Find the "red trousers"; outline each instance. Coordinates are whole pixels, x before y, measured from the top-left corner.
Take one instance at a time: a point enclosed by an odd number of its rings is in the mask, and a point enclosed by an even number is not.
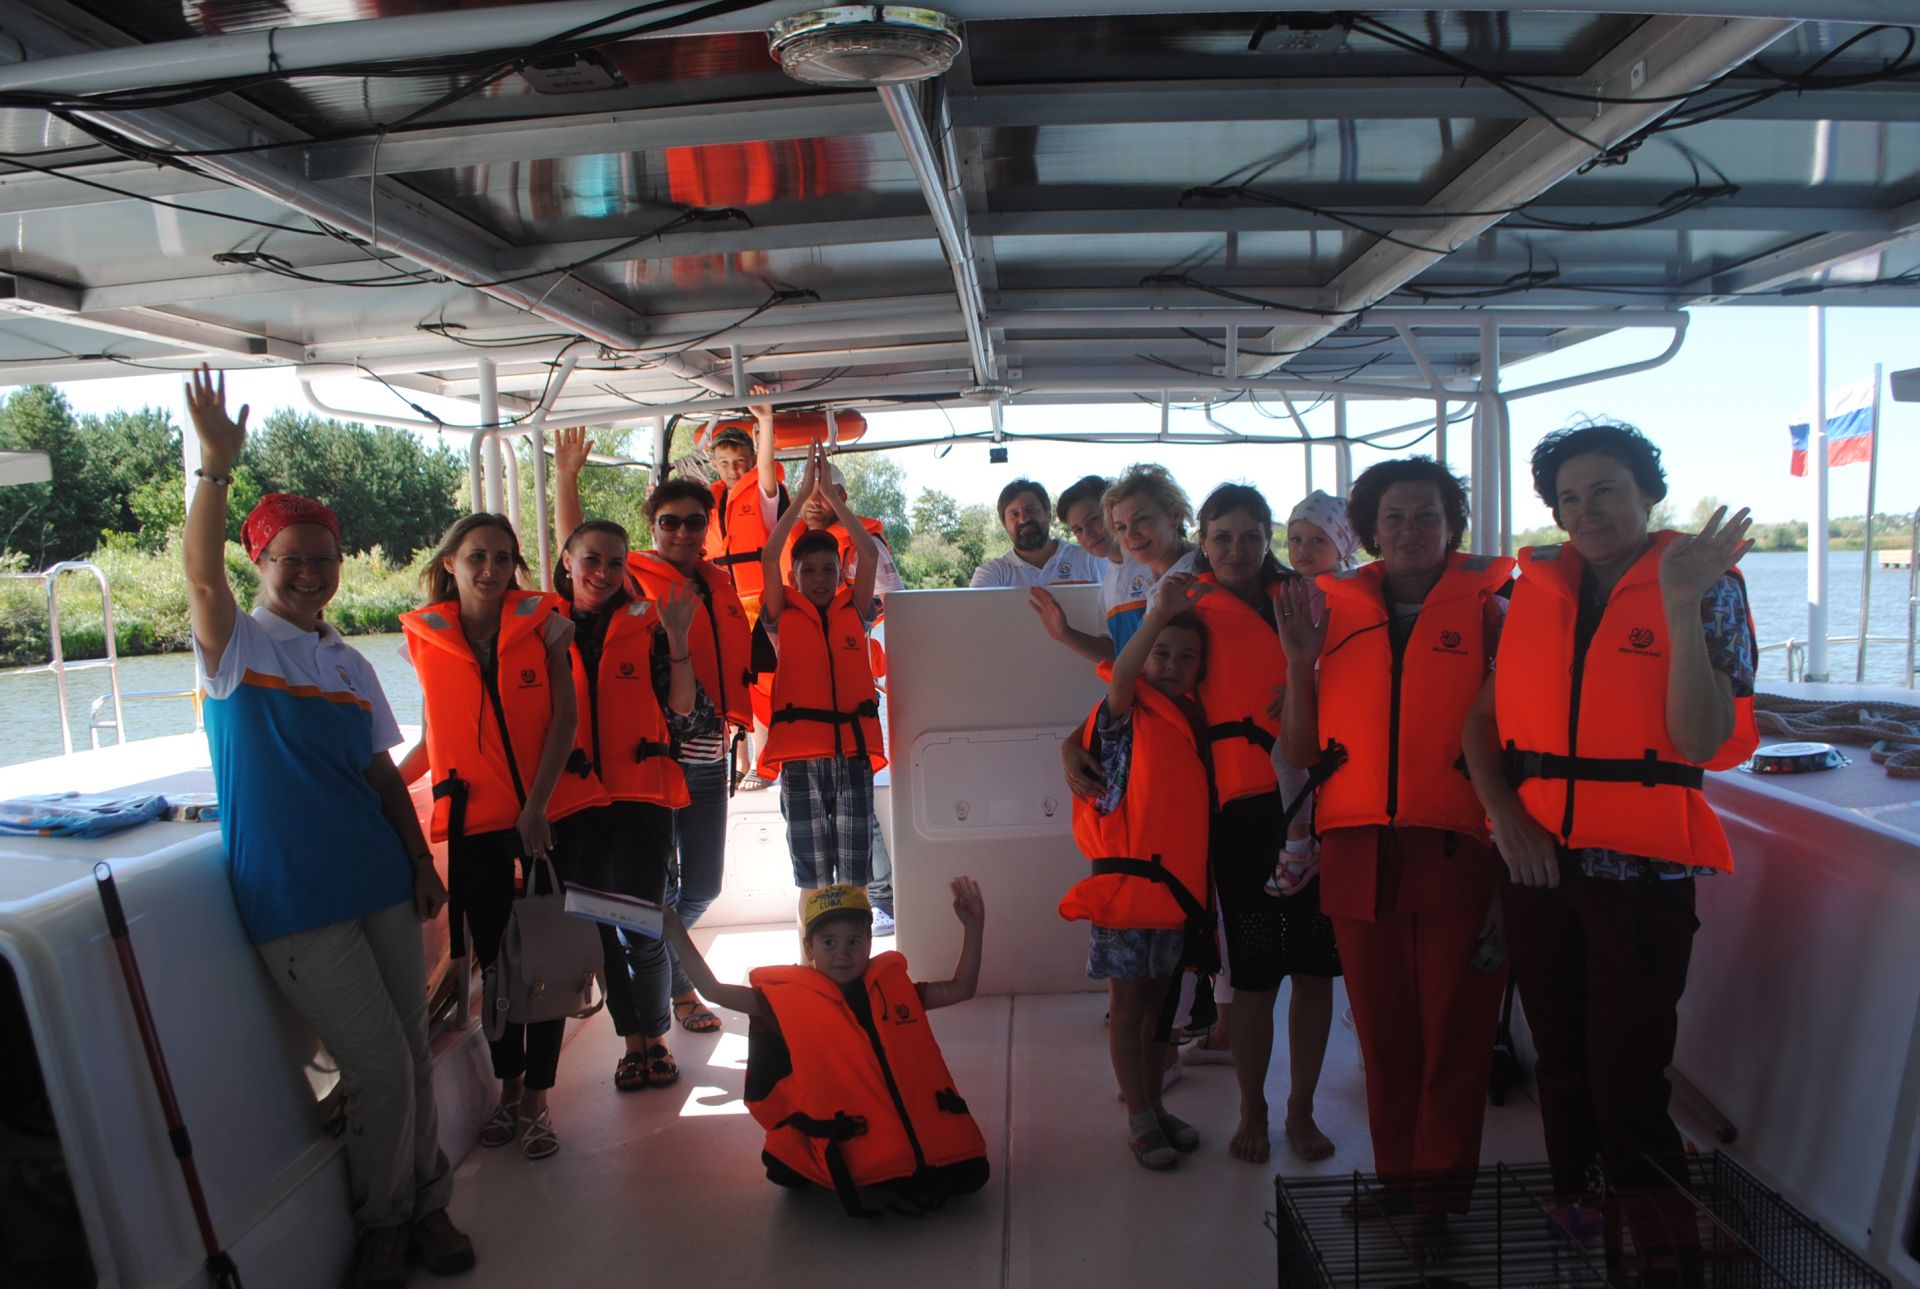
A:
[[[1478,1168],[1493,1043],[1507,971],[1486,974],[1470,966],[1484,915],[1380,911],[1372,921],[1335,916],[1333,922],[1364,1060],[1370,1129],[1377,1171],[1384,1179]]]

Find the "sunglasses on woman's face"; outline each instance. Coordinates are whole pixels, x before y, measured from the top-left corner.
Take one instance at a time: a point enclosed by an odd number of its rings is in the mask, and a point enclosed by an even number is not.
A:
[[[684,527],[689,533],[700,533],[708,527],[709,517],[704,513],[694,513],[683,516],[668,513],[656,515],[654,522],[665,533],[675,533]]]

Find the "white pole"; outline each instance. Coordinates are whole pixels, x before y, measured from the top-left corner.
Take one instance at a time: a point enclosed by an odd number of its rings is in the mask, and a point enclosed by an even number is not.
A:
[[[1874,367],[1874,388],[1867,496],[1856,665],[1856,683],[1864,683],[1870,618],[1871,584],[1876,564],[1873,537],[1874,512],[1876,500],[1877,466],[1881,408],[1882,364],[1876,363]]]
[[[1348,434],[1348,411],[1346,397],[1337,393],[1334,397],[1336,452],[1335,466],[1336,472],[1336,493],[1343,498],[1350,493],[1352,482],[1352,449]]]
[[[1827,682],[1830,678],[1828,659],[1828,529],[1829,525],[1828,484],[1827,408],[1824,307],[1814,305],[1809,313],[1813,395],[1808,438],[1808,475],[1812,492],[1809,537],[1807,658],[1802,679],[1811,682]]]
[[[485,442],[486,465],[485,501],[487,512],[499,514],[504,510],[504,464],[498,433],[489,433]],[[478,403],[482,426],[490,430],[497,428],[499,422],[496,369],[492,358],[481,357],[476,362]]]

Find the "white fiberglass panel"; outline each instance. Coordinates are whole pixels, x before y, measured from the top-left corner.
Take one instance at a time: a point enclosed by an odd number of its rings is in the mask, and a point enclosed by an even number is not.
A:
[[[1025,589],[897,592],[888,598],[887,634],[890,669],[888,745],[894,756],[891,802],[898,946],[910,959],[936,974],[956,957],[961,939],[947,887],[953,875],[970,875],[980,881],[988,912],[981,990],[990,993],[1058,993],[1085,990],[1086,924],[1065,922],[1056,911],[1060,896],[1087,871],[1070,832],[1071,801],[1058,757],[1059,742],[1090,710],[1103,691],[1091,664],[1047,639],[1034,616]],[[1085,632],[1102,632],[1096,587],[1070,586],[1054,590],[1074,625]]]

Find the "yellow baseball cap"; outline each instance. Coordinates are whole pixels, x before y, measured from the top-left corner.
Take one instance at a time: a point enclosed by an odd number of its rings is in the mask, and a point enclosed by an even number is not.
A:
[[[871,922],[871,904],[862,888],[845,885],[831,885],[818,890],[806,901],[804,921],[809,934],[817,921],[827,916],[837,914],[854,914]]]

